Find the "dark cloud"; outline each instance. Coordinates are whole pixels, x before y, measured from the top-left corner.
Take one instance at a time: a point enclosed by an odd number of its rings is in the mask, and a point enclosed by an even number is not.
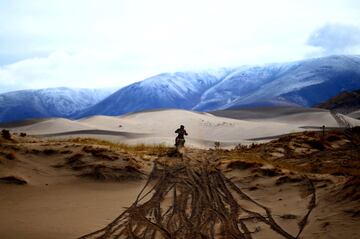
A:
[[[323,54],[327,55],[334,54],[357,54],[360,52],[351,52],[360,47],[360,27],[358,26],[342,24],[326,24],[313,32],[309,37],[306,43],[311,46],[318,47],[322,48]]]

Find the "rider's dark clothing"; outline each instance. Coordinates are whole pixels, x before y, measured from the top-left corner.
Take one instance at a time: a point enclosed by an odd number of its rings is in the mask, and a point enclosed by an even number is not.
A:
[[[184,135],[188,135],[185,129],[180,128],[178,129],[174,132],[178,134],[177,138],[180,139],[184,139]]]

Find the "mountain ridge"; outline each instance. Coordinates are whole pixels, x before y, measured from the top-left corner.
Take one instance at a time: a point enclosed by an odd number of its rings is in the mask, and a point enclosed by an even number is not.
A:
[[[227,109],[263,107],[293,106],[312,107],[325,101],[343,91],[349,91],[360,88],[360,56],[352,56],[340,55],[283,63],[275,63],[258,66],[245,66],[195,72],[185,72],[163,73],[129,85],[115,91],[106,91],[86,89],[54,88],[38,90],[25,90],[0,94],[0,122],[18,121],[26,119],[51,117],[80,118],[96,115],[121,115],[129,113],[155,109],[167,109],[172,108],[206,112]]]
[[[7,92],[0,95],[0,122],[6,122],[19,121],[29,119],[55,117],[63,117],[67,118],[74,113],[93,105],[105,98],[112,93],[113,89],[75,89],[64,87],[59,87],[55,88],[51,88],[32,90],[23,90]]]
[[[163,73],[132,84],[121,89],[110,96],[101,102],[97,104],[95,108],[92,107],[77,115],[74,117],[79,118],[99,114],[99,109],[101,109],[100,114],[107,115],[118,115],[131,112],[157,108],[168,108],[189,109],[193,108],[200,99],[201,96],[204,91],[220,81],[222,76],[216,76],[215,74],[201,73],[189,73],[178,72],[174,73]]]
[[[346,91],[342,92],[339,94],[320,104],[317,107],[335,111],[339,113],[346,114],[352,113],[352,112],[360,110],[360,89],[356,89],[358,90],[350,91]]]
[[[272,106],[297,106],[310,107],[328,99],[341,91],[360,88],[360,57],[340,55],[285,63],[276,63],[259,66],[244,66],[236,68],[229,68],[219,76],[215,76],[210,73],[181,72],[160,74],[130,85],[119,90],[103,101],[75,115],[75,119],[98,114],[105,115],[117,115],[150,109],[175,108],[199,111],[210,111],[233,108],[242,108]],[[175,87],[179,81],[187,83],[186,91],[178,92]],[[212,84],[203,84],[204,88],[191,84],[202,80],[212,82]],[[154,83],[157,87],[152,86],[149,82]]]

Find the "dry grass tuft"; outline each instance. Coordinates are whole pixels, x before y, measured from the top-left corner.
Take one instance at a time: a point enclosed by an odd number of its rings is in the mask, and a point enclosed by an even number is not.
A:
[[[113,167],[108,165],[102,164],[95,164],[93,165],[87,165],[81,169],[85,172],[81,174],[81,176],[97,180],[104,181],[104,180],[111,181],[125,181],[140,180],[144,178],[144,174],[138,169],[135,167],[128,165],[124,167]]]
[[[70,150],[64,150],[60,151],[60,154],[70,154],[73,152]]]
[[[166,239],[175,238],[183,239],[188,238],[200,239],[205,238],[227,238],[231,239],[240,238],[249,239],[253,237],[248,222],[269,225],[271,229],[283,238],[294,239],[298,238],[307,224],[308,217],[315,206],[315,193],[314,189],[305,214],[300,221],[298,233],[294,236],[288,232],[276,222],[270,209],[256,201],[244,192],[218,169],[216,159],[206,159],[199,161],[192,159],[191,162],[198,162],[198,164],[193,164],[189,161],[180,161],[174,164],[156,161],[150,176],[144,187],[140,192],[134,203],[113,221],[105,227],[99,230],[81,237],[81,239],[90,238],[144,238],[148,239],[162,238]],[[251,204],[252,210],[246,208],[235,199],[236,195]],[[313,189],[312,181],[308,180],[309,186]],[[186,160],[191,158],[185,155]]]
[[[4,156],[9,160],[15,160],[16,158],[16,153],[14,152],[9,152],[11,153],[8,153]]]
[[[2,135],[3,139],[10,140],[12,139],[11,134],[9,130],[3,129],[1,132],[1,137]]]
[[[123,152],[128,153],[133,153],[140,156],[145,155],[162,155],[167,153],[170,148],[168,147],[164,144],[156,144],[152,145],[140,144],[132,145],[121,143],[116,143],[104,140],[102,140],[91,138],[75,138],[71,139],[65,140],[69,142],[85,145],[102,146],[108,147],[110,150]]]
[[[344,184],[342,188],[338,193],[341,199],[346,200],[359,201],[360,199],[360,176],[353,176],[349,178],[348,179]]]
[[[252,173],[261,173],[259,174],[267,177],[273,177],[278,176],[283,174],[280,169],[276,168],[257,168],[252,170]]]
[[[67,164],[74,168],[75,167],[81,165],[83,165],[83,162],[81,160],[84,156],[84,155],[80,153],[76,153],[78,154],[75,154],[67,158],[66,161]]]
[[[284,175],[286,176],[282,176],[276,180],[275,185],[280,185],[286,183],[295,183],[302,182],[304,179],[300,177],[292,177],[288,176]]]
[[[10,184],[24,185],[27,184],[27,181],[24,179],[18,176],[5,176],[7,177],[2,177],[0,178],[0,182]]]
[[[53,155],[59,153],[59,151],[54,149],[44,149],[42,152],[46,155]]]
[[[356,175],[360,175],[360,129],[354,128],[343,131],[339,130],[329,131],[325,132],[324,138],[321,132],[301,132],[287,135],[267,143],[254,145],[250,147],[238,147],[228,153],[222,152],[228,160],[236,160],[237,157],[240,161],[253,162],[257,162],[271,165],[278,168],[285,169],[302,173],[328,174],[345,176]]]
[[[227,166],[227,168],[234,169],[247,170],[245,169],[254,168],[260,167],[263,165],[258,163],[253,162],[237,161],[234,161],[230,162]]]

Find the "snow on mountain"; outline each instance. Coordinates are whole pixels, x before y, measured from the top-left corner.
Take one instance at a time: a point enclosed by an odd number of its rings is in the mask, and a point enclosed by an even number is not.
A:
[[[118,115],[138,111],[162,108],[173,108],[188,109],[200,111],[209,111],[230,108],[241,108],[261,106],[292,106],[297,105],[309,107],[324,101],[344,90],[351,90],[360,88],[360,56],[333,56],[288,63],[271,64],[263,66],[245,66],[233,69],[223,69],[198,73],[171,73],[161,74],[133,84],[121,89],[99,103],[75,116],[81,117],[100,114],[107,115]]]
[[[53,88],[37,90],[24,90],[11,92],[0,94],[0,122],[8,122],[34,118],[55,117],[68,117],[78,111],[89,107],[97,103],[107,97],[115,90],[111,89],[75,89],[65,88]]]
[[[181,72],[160,74],[130,85],[121,89],[110,95],[109,91],[61,88],[30,91],[22,91],[0,94],[0,122],[30,118],[49,117],[66,117],[77,118],[95,115],[118,115],[145,110],[167,108],[173,108],[203,111],[210,111],[233,108],[243,108],[265,106],[313,106],[325,101],[343,91],[350,91],[360,88],[360,56],[331,56],[327,57],[287,63],[272,64],[261,66],[245,66],[237,68],[223,68],[198,72]]]
[[[201,102],[194,109],[203,111],[223,109],[227,108],[246,107],[273,105],[299,105],[308,107],[319,103],[335,95],[341,91],[355,89],[360,87],[360,58],[355,56],[334,56],[332,57],[320,58],[290,63],[278,64],[273,64],[261,67],[253,67],[236,71],[229,75],[220,83],[210,89],[202,95]]]
[[[191,109],[199,102],[203,92],[222,80],[222,79],[228,72],[224,73],[224,71],[218,71],[213,74],[205,73],[194,73],[188,72],[166,73],[154,76],[140,82],[135,83],[121,89],[101,102],[79,114],[77,117],[81,117],[98,114],[109,115],[118,115],[130,112],[140,111],[150,109],[168,108]]]

